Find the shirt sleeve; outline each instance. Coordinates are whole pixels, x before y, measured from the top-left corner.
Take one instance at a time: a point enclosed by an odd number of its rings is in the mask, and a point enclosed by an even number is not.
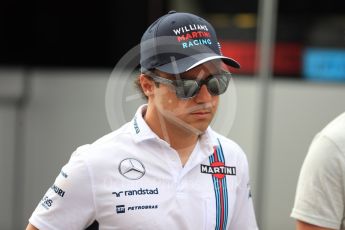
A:
[[[237,193],[237,197],[234,209],[234,213],[235,215],[230,224],[230,229],[252,230],[256,230],[258,229],[252,198],[249,179],[249,173],[248,162],[246,157],[243,152],[243,156],[240,169],[237,173],[239,174],[240,178],[239,185],[236,192]]]
[[[68,163],[63,167],[60,173],[57,177],[54,183],[45,194],[32,214],[29,220],[30,223],[41,230],[59,230],[63,229],[76,230],[84,229],[94,221],[94,215],[95,215],[93,194],[90,176],[87,166],[78,152],[75,152]]]
[[[302,166],[297,186],[294,206],[292,210],[291,217],[315,225],[328,228],[337,229],[340,227],[343,216],[344,204],[345,204],[343,190],[344,192],[344,178],[345,168],[344,163],[345,161],[344,156],[333,142],[325,136],[318,135],[314,140],[309,149],[308,153]]]

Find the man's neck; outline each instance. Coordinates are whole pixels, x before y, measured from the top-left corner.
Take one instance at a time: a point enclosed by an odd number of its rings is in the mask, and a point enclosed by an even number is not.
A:
[[[173,123],[165,120],[163,117],[159,118],[149,113],[144,118],[144,119],[153,132],[160,138],[170,144],[171,148],[175,149],[178,153],[183,166],[187,162],[198,140],[199,136],[198,134],[191,132],[191,131]]]

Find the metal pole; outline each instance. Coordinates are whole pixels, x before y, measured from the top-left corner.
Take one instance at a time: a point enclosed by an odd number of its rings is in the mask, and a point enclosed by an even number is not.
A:
[[[30,86],[31,76],[31,71],[29,68],[25,68],[23,72],[23,91],[21,97],[17,100],[15,105],[16,109],[15,140],[14,156],[13,175],[14,180],[13,185],[13,196],[12,219],[12,229],[21,229],[24,227],[21,226],[24,216],[23,209],[24,195],[23,191],[24,189],[24,185],[25,161],[24,137],[25,133],[25,110],[29,101]]]
[[[268,136],[267,128],[269,123],[270,97],[270,85],[273,73],[273,56],[275,39],[277,16],[277,8],[278,0],[259,0],[257,35],[258,44],[256,59],[256,61],[258,68],[259,90],[259,110],[260,108],[258,120],[259,124],[258,133],[258,146],[257,182],[257,199],[255,201],[258,224],[263,229],[262,222],[263,214],[264,212],[263,207],[265,183],[265,170],[267,166],[267,134]]]

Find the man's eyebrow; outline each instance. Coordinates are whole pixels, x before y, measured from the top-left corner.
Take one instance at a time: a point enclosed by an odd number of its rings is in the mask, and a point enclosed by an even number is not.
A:
[[[197,77],[193,76],[189,76],[175,75],[175,80],[182,79],[180,80],[200,80],[200,77],[199,79]],[[220,72],[212,73],[208,74],[206,77],[201,78],[202,79],[206,79],[215,75],[224,73],[224,71],[218,71]]]
[[[173,74],[169,76],[169,79],[174,80],[176,80],[183,79],[181,80],[186,79],[192,79],[192,76],[188,77],[189,76],[184,76],[180,74]]]
[[[191,76],[182,76],[180,75],[175,77],[176,80],[181,79],[191,80],[195,80],[195,77]]]

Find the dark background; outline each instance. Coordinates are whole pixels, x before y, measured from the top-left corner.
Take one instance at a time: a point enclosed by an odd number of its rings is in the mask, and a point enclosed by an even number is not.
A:
[[[113,66],[129,49],[138,44],[145,29],[154,19],[166,11],[165,6],[161,1],[144,0],[138,1],[123,1],[119,5],[119,1],[63,0],[48,1],[40,0],[33,2],[13,0],[5,0],[0,2],[0,27],[1,31],[0,42],[0,65],[52,66],[83,67],[104,67]]]
[[[148,25],[158,17],[170,10],[168,0],[108,1],[75,0],[49,1],[38,0],[29,2],[22,0],[2,0],[0,4],[0,62],[1,66],[88,67],[113,67],[120,58],[130,49],[139,43],[141,36]],[[277,39],[289,39],[298,40],[304,38],[305,24],[323,15],[345,14],[345,0],[336,0],[327,2],[307,0],[285,0],[279,2]],[[209,13],[227,13],[231,14],[242,13],[256,13],[258,8],[258,2],[253,0],[211,0],[198,0],[201,11]]]

